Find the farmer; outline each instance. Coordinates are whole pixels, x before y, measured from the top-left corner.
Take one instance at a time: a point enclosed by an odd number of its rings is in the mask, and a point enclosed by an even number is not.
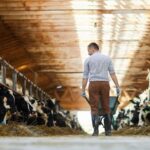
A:
[[[104,118],[104,122],[105,134],[106,136],[110,136],[111,134],[111,119],[110,115],[109,98],[109,92],[110,90],[108,73],[108,71],[116,87],[116,91],[118,95],[120,94],[120,90],[117,78],[115,74],[115,73],[112,62],[110,58],[110,57],[104,55],[100,53],[99,46],[95,43],[90,43],[88,46],[88,53],[90,56],[85,60],[84,65],[84,69],[82,85],[82,95],[83,97],[86,96],[85,90],[87,85],[88,79],[89,81],[89,95],[91,110],[93,128],[94,128],[93,136],[98,136],[99,130],[98,132],[99,122],[99,116],[103,116]],[[102,110],[100,113],[98,109],[99,99],[101,104]]]

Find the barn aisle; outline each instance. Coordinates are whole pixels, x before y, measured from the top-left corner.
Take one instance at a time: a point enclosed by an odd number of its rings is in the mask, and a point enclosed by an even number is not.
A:
[[[150,0],[0,0],[0,150],[105,150],[150,150]],[[90,136],[93,134],[97,136],[99,132],[99,137]]]
[[[109,138],[103,137],[102,136],[97,138],[96,137],[86,136],[69,136],[65,137],[63,136],[61,137],[56,137],[50,138],[52,137],[44,138],[26,138],[20,137],[4,138],[0,138],[0,149],[3,150],[39,150],[37,149],[44,150],[84,150],[82,149],[87,150],[97,150],[103,149],[112,150],[132,150],[134,149],[139,150],[143,149],[145,150],[149,150],[150,144],[150,137],[113,137]]]

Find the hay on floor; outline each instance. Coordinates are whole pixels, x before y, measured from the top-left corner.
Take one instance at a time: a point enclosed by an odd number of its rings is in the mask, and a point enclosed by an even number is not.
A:
[[[70,128],[51,127],[50,129],[50,127],[42,126],[28,126],[23,124],[19,125],[21,124],[11,123],[13,124],[5,125],[0,125],[0,136],[35,136],[33,137],[40,136],[53,136],[60,135],[58,136],[69,135],[79,135],[84,134],[83,131],[70,129]]]
[[[121,129],[117,131],[114,131],[113,134],[115,136],[127,136],[125,135],[129,136],[133,136],[137,135],[138,137],[138,135],[145,136],[150,136],[150,126],[145,126],[143,127],[128,127]]]

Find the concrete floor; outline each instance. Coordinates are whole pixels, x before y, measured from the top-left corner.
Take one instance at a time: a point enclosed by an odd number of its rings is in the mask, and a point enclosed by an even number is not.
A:
[[[67,136],[65,137],[58,137],[34,138],[14,137],[10,138],[4,137],[6,138],[1,137],[0,140],[0,150],[105,150],[103,149],[112,150],[149,150],[150,148],[150,137],[97,137],[99,138],[88,136]]]

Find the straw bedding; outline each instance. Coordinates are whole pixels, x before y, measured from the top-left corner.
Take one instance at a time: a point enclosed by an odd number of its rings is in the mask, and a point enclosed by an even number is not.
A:
[[[136,136],[134,135],[141,136],[139,135],[144,136],[150,136],[150,126],[145,126],[141,127],[128,127],[121,129],[117,131],[114,131],[113,134],[115,136],[119,136],[117,135],[122,136],[127,136],[125,135],[132,136]]]
[[[49,136],[54,136],[75,135],[86,135],[83,131],[79,130],[75,130],[68,128],[53,127],[39,126],[28,126],[24,124],[16,123],[10,123],[12,124],[4,125],[0,125],[0,136],[19,136],[32,137]],[[113,131],[113,136],[146,136],[150,136],[150,126],[146,126],[144,127],[128,127],[121,129],[117,131]]]
[[[58,136],[69,135],[79,135],[84,134],[83,131],[70,129],[70,128],[51,127],[50,129],[50,127],[42,126],[28,126],[23,124],[11,123],[12,124],[4,125],[0,125],[0,136],[31,136],[35,137],[44,136],[55,136],[60,135]]]

